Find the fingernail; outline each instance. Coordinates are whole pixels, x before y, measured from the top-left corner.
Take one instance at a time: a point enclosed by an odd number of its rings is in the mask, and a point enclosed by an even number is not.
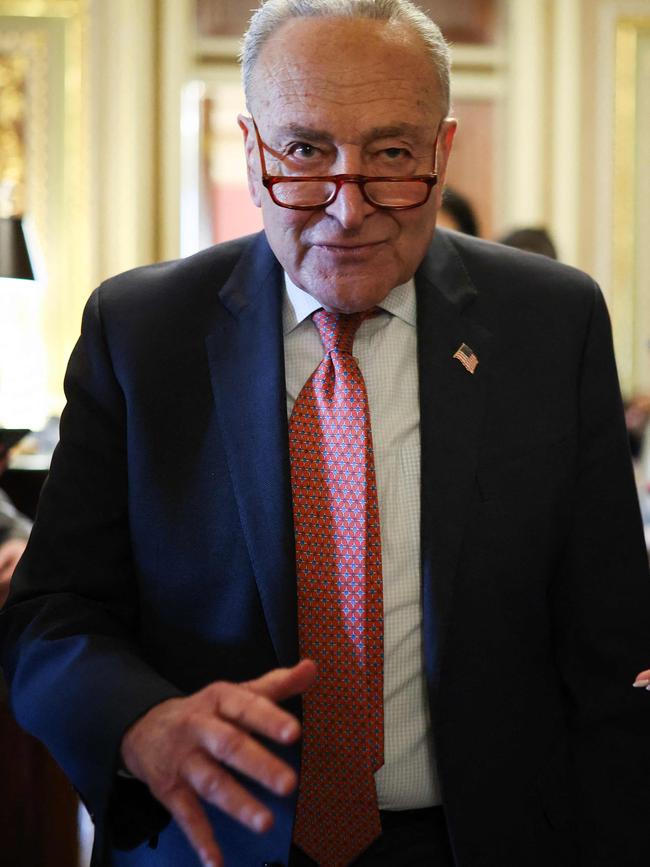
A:
[[[259,812],[253,816],[253,825],[256,831],[261,831],[265,828],[266,818],[265,813]]]
[[[633,687],[637,688],[646,687],[650,686],[650,681],[646,679],[640,679],[642,680],[638,680],[633,683]]]
[[[285,774],[282,774],[276,778],[276,787],[279,794],[289,794],[293,790],[294,784],[294,776],[290,772]]]
[[[207,852],[202,851],[199,853],[203,866],[204,867],[216,867],[216,862],[209,856]]]
[[[288,723],[281,729],[280,736],[283,741],[287,741],[291,739],[295,734],[296,729],[294,723]]]

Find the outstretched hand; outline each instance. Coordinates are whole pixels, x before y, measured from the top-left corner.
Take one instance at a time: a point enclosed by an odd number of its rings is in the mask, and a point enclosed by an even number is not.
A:
[[[300,725],[294,717],[278,706],[278,702],[306,691],[316,680],[316,666],[311,660],[303,660],[292,668],[274,670],[255,680],[244,683],[216,682],[186,698],[166,700],[152,708],[128,729],[122,741],[122,758],[126,768],[135,776],[147,784],[151,792],[170,812],[187,837],[205,867],[223,867],[223,858],[200,799],[216,806],[254,832],[266,832],[273,825],[274,815],[233,777],[229,768],[242,773],[279,795],[288,795],[296,788],[297,778],[293,769],[260,744],[255,734],[283,744],[294,743],[300,737]]]

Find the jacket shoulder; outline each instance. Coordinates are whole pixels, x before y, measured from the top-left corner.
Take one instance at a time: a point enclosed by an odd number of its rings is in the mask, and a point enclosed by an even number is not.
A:
[[[97,290],[102,297],[102,303],[118,303],[123,296],[128,296],[129,303],[146,300],[149,295],[161,296],[182,293],[186,294],[189,287],[200,287],[209,284],[212,290],[218,290],[228,278],[243,255],[252,250],[260,239],[260,234],[242,237],[207,248],[187,257],[142,266],[123,272],[104,281]]]
[[[141,267],[117,275],[103,282],[91,296],[86,309],[86,316],[97,317],[109,346],[121,348],[143,342],[152,349],[178,340],[180,335],[192,335],[199,338],[210,330],[211,324],[225,314],[223,289],[228,284],[246,287],[249,292],[263,284],[265,274],[278,265],[262,232],[214,246],[185,258]]]
[[[547,303],[564,305],[573,301],[592,303],[596,284],[589,275],[577,268],[538,254],[527,252],[490,241],[471,237],[447,230],[441,233],[447,246],[460,260],[470,279],[481,291],[494,293],[512,299],[513,303],[529,303],[537,297],[543,305]]]

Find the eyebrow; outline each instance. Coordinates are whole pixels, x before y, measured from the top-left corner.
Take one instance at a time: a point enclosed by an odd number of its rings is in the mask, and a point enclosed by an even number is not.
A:
[[[389,138],[403,136],[407,136],[419,140],[423,138],[423,129],[413,124],[405,123],[372,128],[364,138],[365,140],[370,141],[383,138]]]
[[[363,143],[385,138],[397,137],[406,135],[419,141],[424,137],[422,128],[410,123],[401,123],[393,125],[374,127],[363,135]],[[320,142],[332,142],[333,138],[331,133],[325,130],[305,126],[298,124],[289,123],[278,129],[275,134],[279,137],[290,135],[299,138]]]

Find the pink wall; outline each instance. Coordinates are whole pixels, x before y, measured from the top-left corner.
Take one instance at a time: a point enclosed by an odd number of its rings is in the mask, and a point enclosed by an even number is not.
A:
[[[212,185],[211,192],[211,198],[213,237],[215,243],[227,240],[257,231],[262,228],[261,211],[254,206],[250,199],[247,187],[234,184]]]

